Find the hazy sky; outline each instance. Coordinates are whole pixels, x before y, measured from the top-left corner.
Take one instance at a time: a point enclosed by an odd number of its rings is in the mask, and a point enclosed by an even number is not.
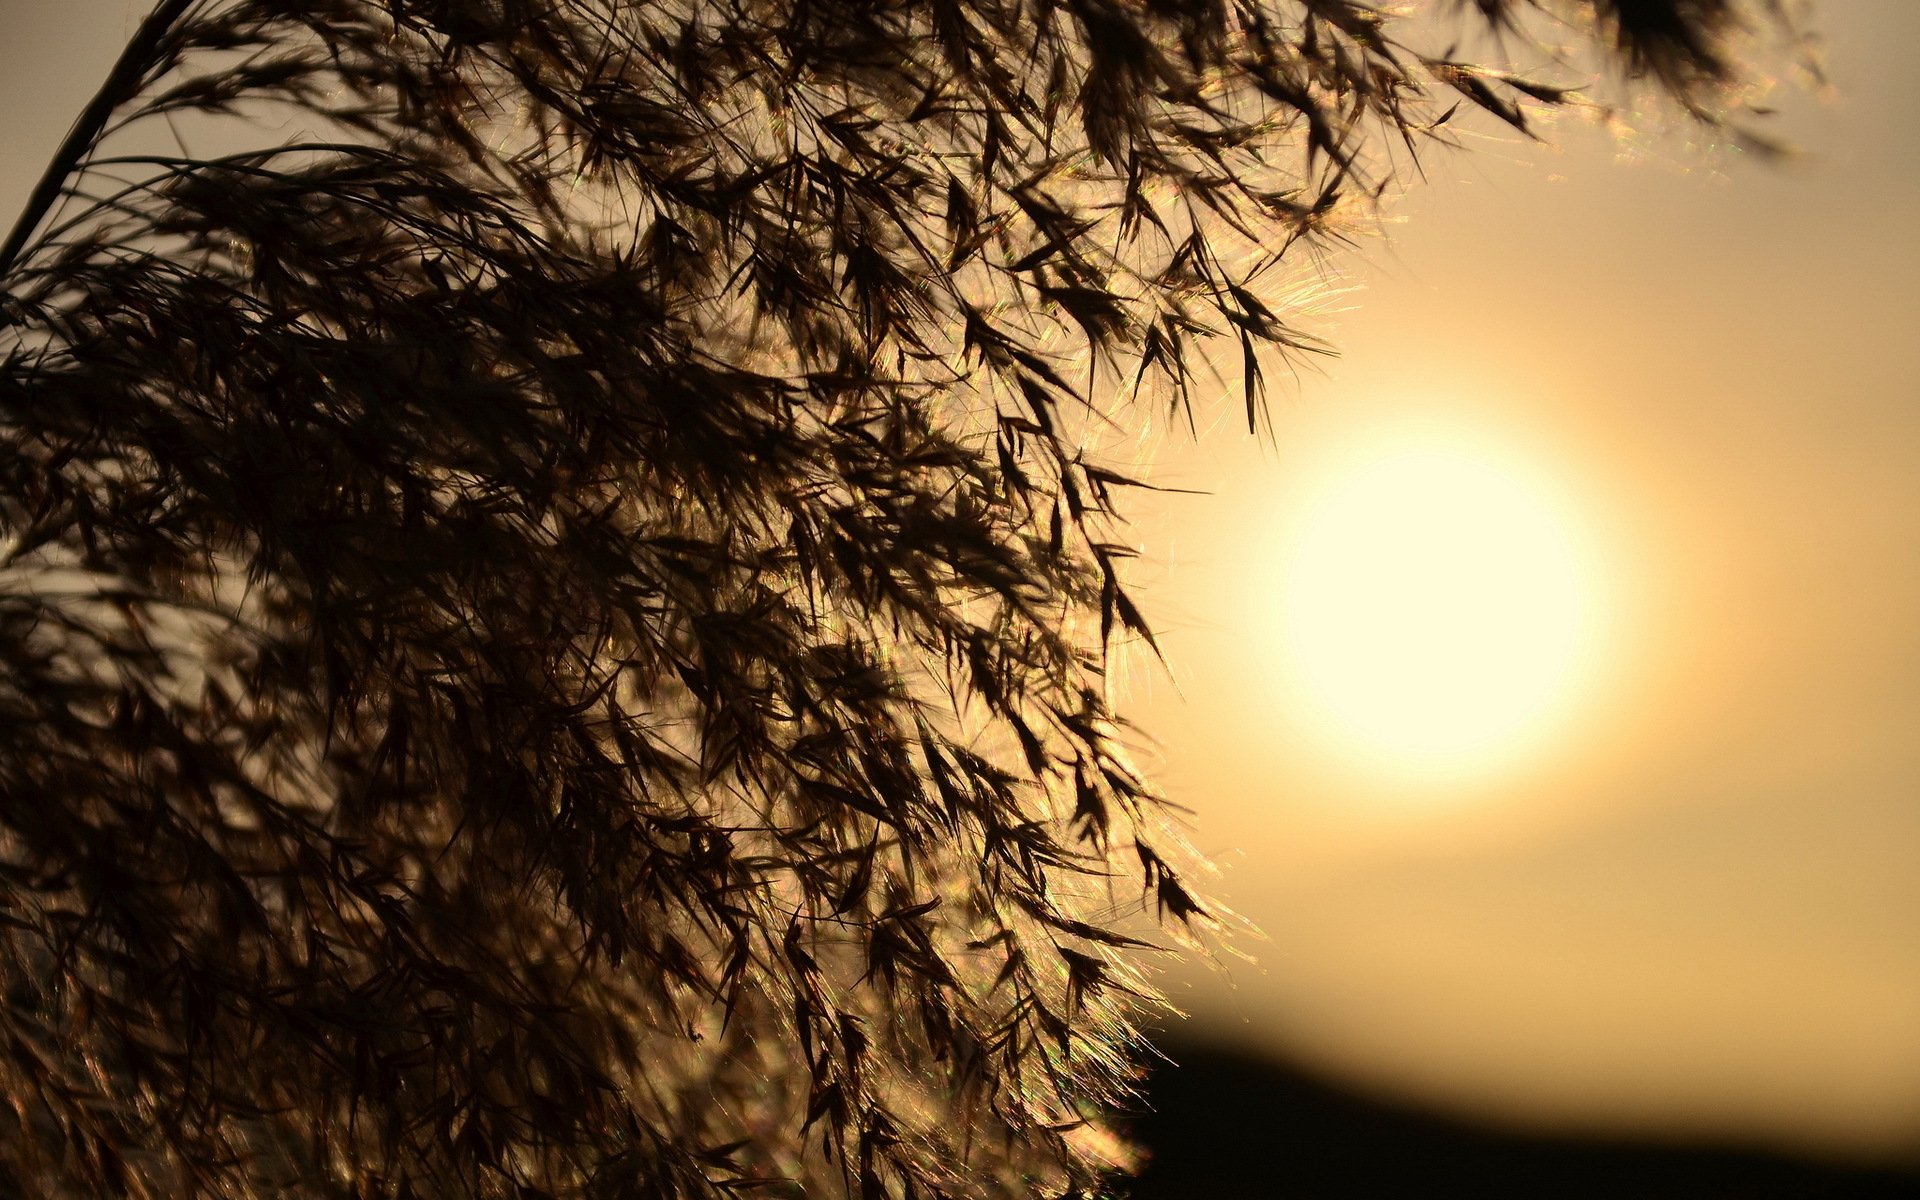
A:
[[[1165,480],[1213,493],[1169,499],[1141,527],[1159,567],[1150,591],[1180,694],[1145,670],[1140,721],[1158,737],[1161,774],[1196,811],[1195,842],[1227,863],[1222,891],[1270,940],[1245,946],[1259,961],[1176,978],[1175,998],[1218,1028],[1401,1089],[1523,1119],[1691,1129],[1872,1152],[1920,1151],[1920,305],[1919,299],[1920,103],[1908,53],[1920,37],[1920,4],[1847,0],[1820,11],[1835,98],[1779,91],[1780,128],[1808,150],[1802,161],[1771,168],[1673,136],[1619,145],[1586,128],[1560,130],[1561,150],[1498,142],[1425,163],[1430,180],[1402,206],[1390,239],[1345,260],[1329,329],[1344,356],[1276,407],[1277,446],[1259,447],[1226,416],[1198,447],[1163,455]],[[1599,563],[1606,613],[1585,681],[1545,733],[1509,761],[1434,779],[1332,740],[1285,653],[1290,530],[1312,523],[1324,465],[1357,447],[1412,440],[1495,446]]]
[[[1396,210],[1406,222],[1342,260],[1320,325],[1344,355],[1276,404],[1274,445],[1247,439],[1229,400],[1203,442],[1159,454],[1161,479],[1211,493],[1167,499],[1142,516],[1148,602],[1173,663],[1172,680],[1142,670],[1135,716],[1157,737],[1161,777],[1196,811],[1194,841],[1225,864],[1220,891],[1267,936],[1239,944],[1258,959],[1175,976],[1175,999],[1216,1029],[1399,1089],[1527,1119],[1692,1129],[1877,1153],[1920,1148],[1920,343],[1919,336],[1920,89],[1910,82],[1920,5],[1907,0],[1833,0],[1819,16],[1837,99],[1781,91],[1781,129],[1809,150],[1801,162],[1768,168],[1675,134],[1621,145],[1579,126],[1558,131],[1559,150],[1495,140],[1425,162],[1429,182]],[[1594,580],[1584,655],[1541,727],[1485,760],[1437,774],[1329,737],[1325,706],[1288,654],[1289,566],[1349,456],[1426,444],[1487,450],[1564,532]],[[114,0],[0,0],[0,204],[8,218],[143,6]]]

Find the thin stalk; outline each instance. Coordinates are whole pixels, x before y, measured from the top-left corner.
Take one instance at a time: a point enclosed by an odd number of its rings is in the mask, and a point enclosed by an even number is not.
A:
[[[0,280],[10,273],[32,235],[58,200],[67,181],[92,150],[112,112],[139,92],[151,66],[151,57],[169,31],[197,0],[164,0],[144,20],[116,62],[111,72],[73,125],[34,188],[0,251]]]

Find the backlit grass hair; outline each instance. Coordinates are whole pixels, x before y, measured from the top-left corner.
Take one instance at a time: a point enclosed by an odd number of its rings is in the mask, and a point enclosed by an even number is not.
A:
[[[0,249],[0,1162],[0,1196],[293,1197],[1007,1197],[1093,1191],[1123,1154],[1097,1123],[1132,1081],[1134,1006],[1152,1004],[1129,914],[1143,907],[1175,931],[1208,923],[1155,790],[1128,761],[1104,676],[1113,645],[1152,637],[1123,580],[1122,477],[1086,451],[1088,429],[1137,409],[1212,404],[1201,346],[1217,341],[1239,359],[1249,421],[1272,365],[1314,348],[1267,286],[1279,261],[1385,182],[1395,153],[1446,134],[1459,103],[1520,126],[1566,90],[1413,48],[1437,32],[1342,0],[164,0],[141,25]],[[1441,4],[1445,29],[1523,25],[1547,10],[1585,23],[1624,63],[1697,102],[1731,70],[1719,39],[1750,12],[1732,0]]]

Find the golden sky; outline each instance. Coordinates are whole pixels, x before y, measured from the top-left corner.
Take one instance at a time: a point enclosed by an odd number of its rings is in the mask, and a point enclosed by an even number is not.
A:
[[[1556,129],[1557,148],[1478,139],[1468,153],[1432,157],[1388,236],[1337,262],[1327,330],[1343,356],[1276,404],[1272,445],[1246,438],[1231,404],[1200,444],[1161,453],[1159,480],[1212,493],[1162,498],[1144,520],[1150,600],[1173,670],[1135,672],[1162,779],[1194,810],[1194,841],[1226,865],[1220,892],[1267,937],[1242,943],[1258,961],[1176,973],[1173,996],[1217,1034],[1277,1048],[1401,1091],[1523,1121],[1684,1130],[1843,1152],[1920,1154],[1920,298],[1920,102],[1906,53],[1920,36],[1920,4],[1847,0],[1819,12],[1835,98],[1779,90],[1777,127],[1807,150],[1799,161],[1771,167],[1673,132],[1620,144],[1581,126]],[[1479,639],[1438,561],[1509,569],[1551,608],[1555,579],[1582,578],[1589,611],[1562,613],[1577,655],[1510,612],[1481,616],[1512,643],[1436,698],[1416,662],[1395,692],[1390,616]],[[1544,550],[1527,530],[1447,542],[1447,484],[1397,494],[1378,480],[1398,463],[1413,471],[1484,471],[1562,533]],[[1383,674],[1381,696],[1462,726],[1466,755],[1437,758],[1393,728],[1343,725],[1313,655]],[[1507,690],[1539,717],[1489,748],[1470,720]],[[1415,563],[1399,570],[1316,551],[1346,531]],[[1355,589],[1349,624],[1329,615],[1340,587]],[[1378,514],[1398,503],[1408,515],[1399,531]]]
[[[1387,1087],[1519,1119],[1712,1132],[1843,1152],[1920,1154],[1920,302],[1920,90],[1909,80],[1920,10],[1911,0],[1833,0],[1819,16],[1836,99],[1781,90],[1779,129],[1808,149],[1801,161],[1768,167],[1675,133],[1620,144],[1579,125],[1555,130],[1559,149],[1474,137],[1468,153],[1432,157],[1388,238],[1333,260],[1322,330],[1344,355],[1276,401],[1272,442],[1248,439],[1230,398],[1202,442],[1158,453],[1157,479],[1209,494],[1163,498],[1141,516],[1146,601],[1173,667],[1137,671],[1135,716],[1159,744],[1149,755],[1177,798],[1196,810],[1193,839],[1226,868],[1218,890],[1266,936],[1237,943],[1258,960],[1176,973],[1173,997],[1219,1034],[1286,1051]],[[123,0],[0,0],[0,105],[10,116],[0,156],[0,206],[10,215],[132,23]],[[1419,646],[1355,634],[1414,620],[1453,652],[1457,689],[1392,674]],[[1401,721],[1357,729],[1328,674],[1408,704]],[[1477,598],[1443,564],[1464,561],[1505,583]],[[1399,614],[1357,603],[1342,626],[1342,586],[1374,599],[1405,595]],[[1347,560],[1325,548],[1379,537],[1373,556]]]

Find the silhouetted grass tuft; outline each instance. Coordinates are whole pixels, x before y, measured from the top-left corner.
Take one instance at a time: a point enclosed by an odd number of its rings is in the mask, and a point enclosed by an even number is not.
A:
[[[1154,792],[1126,759],[1104,684],[1112,644],[1152,636],[1122,581],[1121,478],[1084,447],[1134,392],[1178,408],[1205,398],[1204,345],[1237,349],[1249,421],[1271,362],[1316,348],[1261,282],[1293,245],[1326,240],[1347,199],[1381,187],[1392,147],[1438,136],[1455,101],[1524,128],[1529,107],[1567,102],[1566,90],[1409,49],[1386,14],[1348,1],[166,0],[141,27],[0,251],[0,1084],[0,1172],[19,1196],[1004,1196],[1092,1189],[1118,1148],[1089,1124],[1134,1080],[1127,1007],[1151,996],[1125,916],[1144,903],[1175,927],[1207,925]],[[1681,92],[1728,69],[1715,48],[1730,2],[1561,4],[1600,17],[1631,63]],[[1485,1],[1461,21],[1510,22],[1518,5]]]

